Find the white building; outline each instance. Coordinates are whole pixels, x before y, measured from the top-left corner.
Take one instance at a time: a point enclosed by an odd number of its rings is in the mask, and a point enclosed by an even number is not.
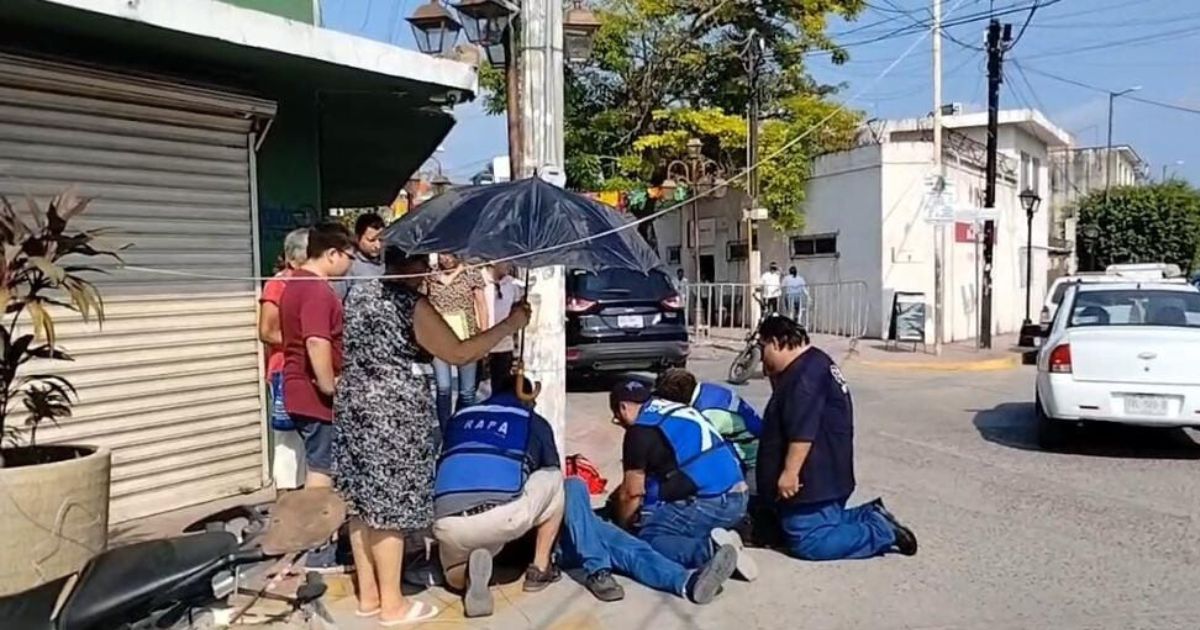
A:
[[[858,147],[818,157],[813,163],[804,210],[806,227],[802,233],[782,234],[767,227],[760,238],[762,266],[775,261],[785,270],[794,265],[810,284],[863,281],[867,285],[867,310],[867,337],[881,337],[887,334],[893,296],[896,291],[923,293],[926,304],[926,339],[933,340],[934,227],[924,220],[926,178],[934,172],[931,118],[877,122],[865,127]],[[1070,145],[1069,135],[1034,110],[1009,110],[1000,113],[996,236],[993,275],[993,333],[1016,333],[1024,317],[1026,218],[1018,197],[1020,189],[1033,188],[1045,202],[1033,222],[1033,300],[1038,303],[1045,290],[1050,192],[1048,170],[1050,150]],[[977,337],[982,249],[975,224],[957,222],[946,227],[945,260],[945,340]],[[699,211],[701,273],[699,281],[747,282],[748,264],[740,259],[746,226],[740,219],[744,201],[734,195],[702,205]],[[960,206],[982,206],[985,177],[986,113],[944,116],[946,179],[954,184]],[[677,258],[671,248],[680,246],[679,231],[687,228],[688,212],[684,216],[670,215],[655,224],[668,262],[679,261],[691,279],[697,279],[686,245]]]

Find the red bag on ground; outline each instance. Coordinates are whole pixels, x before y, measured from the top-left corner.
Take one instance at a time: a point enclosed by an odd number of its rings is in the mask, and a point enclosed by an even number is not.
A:
[[[590,495],[599,495],[604,493],[608,482],[601,474],[598,468],[584,456],[580,454],[572,454],[566,458],[565,467],[565,477],[577,477],[586,482]]]

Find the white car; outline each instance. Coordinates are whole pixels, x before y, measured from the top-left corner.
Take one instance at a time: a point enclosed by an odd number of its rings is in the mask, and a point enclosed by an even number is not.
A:
[[[1200,320],[1200,290],[1188,284],[1158,281],[1069,285],[1037,356],[1036,405],[1039,443],[1046,449],[1064,446],[1073,428],[1084,422],[1099,421],[1158,427],[1200,427]]]
[[[1080,283],[1115,283],[1135,281],[1152,281],[1185,282],[1178,265],[1157,263],[1142,263],[1140,264],[1116,264],[1108,266],[1104,272],[1081,272],[1075,275],[1058,277],[1054,280],[1046,294],[1040,316],[1040,324],[1049,324],[1070,285]]]

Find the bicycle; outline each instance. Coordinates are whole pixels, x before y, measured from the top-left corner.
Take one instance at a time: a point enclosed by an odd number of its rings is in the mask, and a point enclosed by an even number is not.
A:
[[[744,347],[734,359],[730,366],[727,380],[730,384],[741,385],[749,381],[753,374],[753,369],[756,364],[761,365],[762,353],[758,332],[761,323],[770,316],[778,314],[777,312],[767,308],[767,301],[759,295],[752,296],[760,307],[761,316],[758,323],[748,333],[744,342]]]

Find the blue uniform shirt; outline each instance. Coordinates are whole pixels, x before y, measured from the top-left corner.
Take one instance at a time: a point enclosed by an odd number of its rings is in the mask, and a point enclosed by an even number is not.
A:
[[[814,503],[848,498],[854,492],[855,482],[853,466],[853,407],[848,387],[839,368],[826,353],[816,348],[811,348],[802,354],[777,377],[772,396],[765,410],[763,431],[758,457],[758,492],[766,499],[776,498],[778,480],[784,466],[788,446],[792,442],[811,442],[811,448],[800,473],[801,488],[792,503]]]

